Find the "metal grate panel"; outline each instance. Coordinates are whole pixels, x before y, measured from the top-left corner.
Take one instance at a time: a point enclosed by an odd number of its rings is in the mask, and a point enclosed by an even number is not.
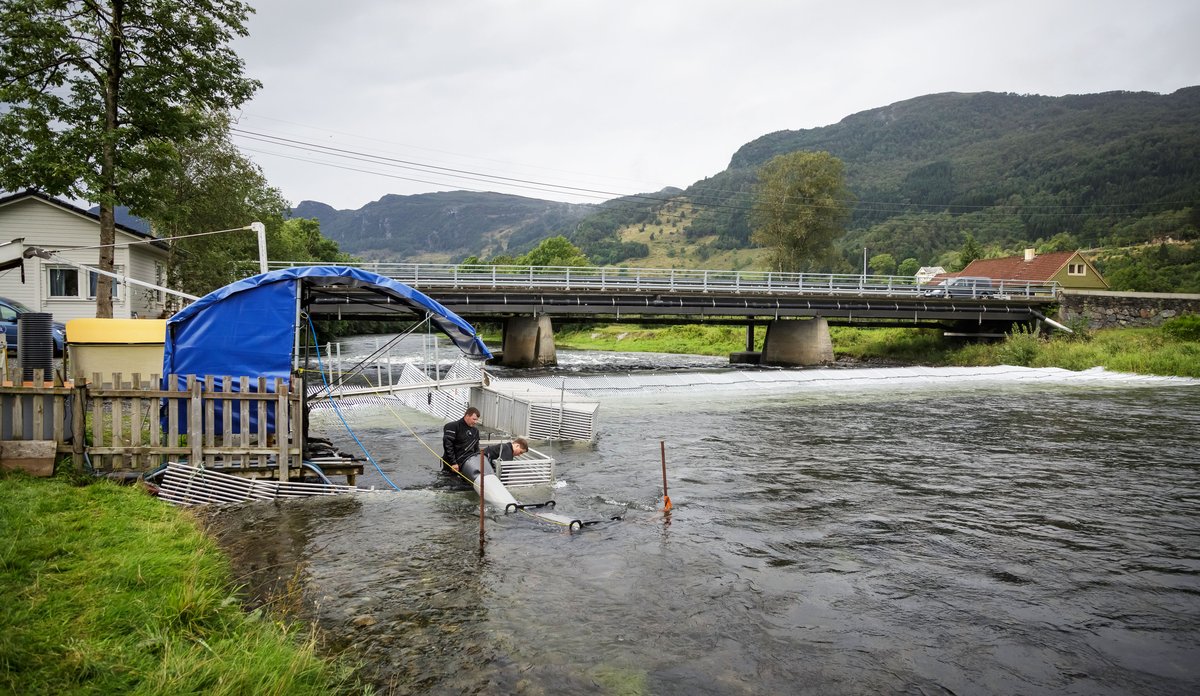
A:
[[[358,488],[354,486],[318,483],[288,482],[244,478],[209,469],[171,462],[168,466],[159,490],[159,497],[176,505],[189,506],[217,503],[232,503],[253,500],[266,500],[331,495],[358,492]]]

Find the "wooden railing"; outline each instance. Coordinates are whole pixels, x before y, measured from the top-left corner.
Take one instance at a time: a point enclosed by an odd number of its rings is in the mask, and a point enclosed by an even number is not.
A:
[[[60,457],[71,455],[77,464],[101,474],[117,472],[146,472],[174,460],[254,477],[276,477],[285,481],[299,472],[302,465],[302,379],[288,384],[281,379],[238,377],[187,377],[180,388],[178,379],[169,379],[164,389],[157,375],[94,375],[64,383],[58,373],[47,379],[38,371],[30,381],[11,374],[0,384],[0,440],[54,440]],[[275,428],[268,433],[268,413],[274,418]]]

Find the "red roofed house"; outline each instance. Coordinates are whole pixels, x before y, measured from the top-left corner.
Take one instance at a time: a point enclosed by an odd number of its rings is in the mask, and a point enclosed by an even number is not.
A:
[[[1092,289],[1107,290],[1109,286],[1092,264],[1077,251],[1055,252],[1037,255],[1033,249],[1026,249],[1024,255],[989,259],[978,259],[970,263],[961,272],[951,275],[974,277],[984,277],[1000,280],[1020,280],[1040,282],[1058,282],[1061,287],[1071,289]]]

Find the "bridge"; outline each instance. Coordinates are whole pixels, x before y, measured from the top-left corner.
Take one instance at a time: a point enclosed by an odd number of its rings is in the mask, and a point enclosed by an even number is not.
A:
[[[1047,320],[1042,310],[1058,302],[1058,283],[995,280],[986,288],[947,289],[920,284],[912,276],[895,276],[608,267],[559,267],[386,263],[362,263],[357,266],[417,288],[469,321],[504,323],[503,362],[517,367],[553,363],[553,323],[693,323],[746,325],[747,351],[730,358],[752,360],[755,326],[768,326],[762,362],[772,364],[816,364],[833,360],[828,335],[828,325],[933,327],[957,334],[1000,335],[1015,323],[1032,324]],[[380,318],[389,308],[333,296],[309,305],[313,314],[343,318]],[[297,264],[272,262],[271,267],[289,267]]]

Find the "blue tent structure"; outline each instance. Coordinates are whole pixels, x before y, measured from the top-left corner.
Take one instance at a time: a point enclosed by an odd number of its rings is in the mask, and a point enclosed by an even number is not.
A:
[[[178,390],[186,388],[187,375],[223,377],[234,376],[266,377],[271,386],[277,377],[290,384],[292,371],[300,367],[299,347],[308,327],[306,316],[343,319],[362,318],[396,318],[396,314],[427,318],[468,357],[485,360],[493,356],[471,325],[433,299],[411,287],[375,273],[356,268],[337,266],[308,266],[273,271],[238,281],[211,292],[174,315],[167,323],[163,363],[163,387],[175,375]],[[273,404],[269,416],[268,430],[273,432]],[[232,432],[241,432],[235,412]]]

